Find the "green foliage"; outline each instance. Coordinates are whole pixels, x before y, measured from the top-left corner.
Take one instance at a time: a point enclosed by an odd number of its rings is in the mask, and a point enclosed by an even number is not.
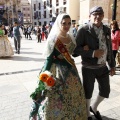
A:
[[[35,90],[36,91],[32,92],[33,93],[29,96],[34,100],[36,100],[40,99],[41,96],[42,98],[41,93],[42,95],[42,91],[46,90],[45,89],[44,83],[40,80],[38,86]]]

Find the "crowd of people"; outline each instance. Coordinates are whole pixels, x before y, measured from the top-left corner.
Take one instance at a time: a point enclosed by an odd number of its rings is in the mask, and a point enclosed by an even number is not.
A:
[[[7,31],[4,25],[0,25],[0,57],[12,56],[14,53],[8,37],[14,37],[15,53],[20,54],[20,46],[22,36],[24,35],[26,39],[32,40],[31,34],[35,34],[37,37],[37,42],[39,43],[44,40],[47,40],[46,47],[44,52],[45,62],[40,73],[42,72],[49,71],[51,72],[53,77],[56,79],[55,84],[52,89],[44,93],[44,91],[35,99],[33,101],[32,107],[29,118],[31,120],[93,120],[91,113],[99,120],[102,120],[102,116],[98,109],[99,104],[106,98],[109,98],[110,90],[110,80],[109,75],[115,75],[116,59],[116,55],[118,54],[120,43],[120,31],[119,26],[116,20],[111,21],[110,26],[107,26],[102,22],[104,17],[104,10],[100,6],[96,6],[90,9],[89,18],[89,22],[81,27],[77,24],[72,25],[71,18],[69,14],[65,13],[60,13],[57,17],[51,29],[49,25],[38,26],[32,27],[31,25],[27,26],[20,26],[16,21]],[[81,56],[82,64],[82,80],[80,77],[74,61],[74,57],[79,57],[77,56]],[[95,100],[91,106],[91,101],[93,93],[95,80],[98,84],[99,92]],[[42,95],[45,99],[40,100]]]
[[[41,35],[39,36],[41,37],[37,40],[39,41],[39,39],[42,40],[43,40],[47,39],[48,33],[49,35],[50,28],[51,26],[47,24],[47,25],[38,26],[34,26],[34,28],[32,25],[28,25],[18,26],[21,28],[24,35],[26,39],[32,40],[31,34],[33,34],[37,36]],[[7,29],[8,31],[8,37],[11,37],[12,39],[13,35],[13,29],[14,25],[10,25],[10,27],[9,25]]]
[[[21,42],[22,37],[25,36],[26,39],[31,40],[32,40],[31,33],[33,36],[33,33],[36,37],[36,40],[39,44],[42,41],[46,40],[48,36],[51,26],[50,25],[36,26],[33,27],[32,25],[19,25],[19,23],[15,21],[13,24],[14,25],[6,26],[4,24],[0,24],[0,40],[1,38],[0,43],[0,58],[3,57],[12,57],[10,56],[14,55],[13,49],[9,40],[9,36],[10,37],[14,39],[15,53],[20,54]]]
[[[31,34],[35,34],[37,37],[38,42],[40,42],[46,40],[49,33],[49,27],[51,26],[47,25],[37,26],[34,27],[30,25],[28,26],[23,26],[23,32],[25,36],[25,38],[30,39],[28,40],[32,40]]]

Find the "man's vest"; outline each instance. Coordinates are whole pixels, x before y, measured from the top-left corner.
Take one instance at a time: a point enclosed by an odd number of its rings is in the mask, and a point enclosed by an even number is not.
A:
[[[19,27],[17,26],[13,28],[14,37],[15,36],[20,36]]]

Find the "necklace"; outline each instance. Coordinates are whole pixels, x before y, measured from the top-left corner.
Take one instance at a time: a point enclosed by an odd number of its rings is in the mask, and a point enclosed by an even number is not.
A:
[[[60,34],[59,36],[63,38],[68,38],[68,34],[65,35],[67,36],[64,36]]]

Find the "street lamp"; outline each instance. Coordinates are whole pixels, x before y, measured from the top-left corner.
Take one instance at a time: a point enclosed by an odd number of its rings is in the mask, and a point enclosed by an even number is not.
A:
[[[14,1],[10,0],[12,13],[12,18],[11,16],[12,20],[12,24],[14,21],[13,10],[13,2]]]
[[[117,4],[117,0],[115,0],[113,1],[112,14],[112,20],[116,20],[116,14]]]

